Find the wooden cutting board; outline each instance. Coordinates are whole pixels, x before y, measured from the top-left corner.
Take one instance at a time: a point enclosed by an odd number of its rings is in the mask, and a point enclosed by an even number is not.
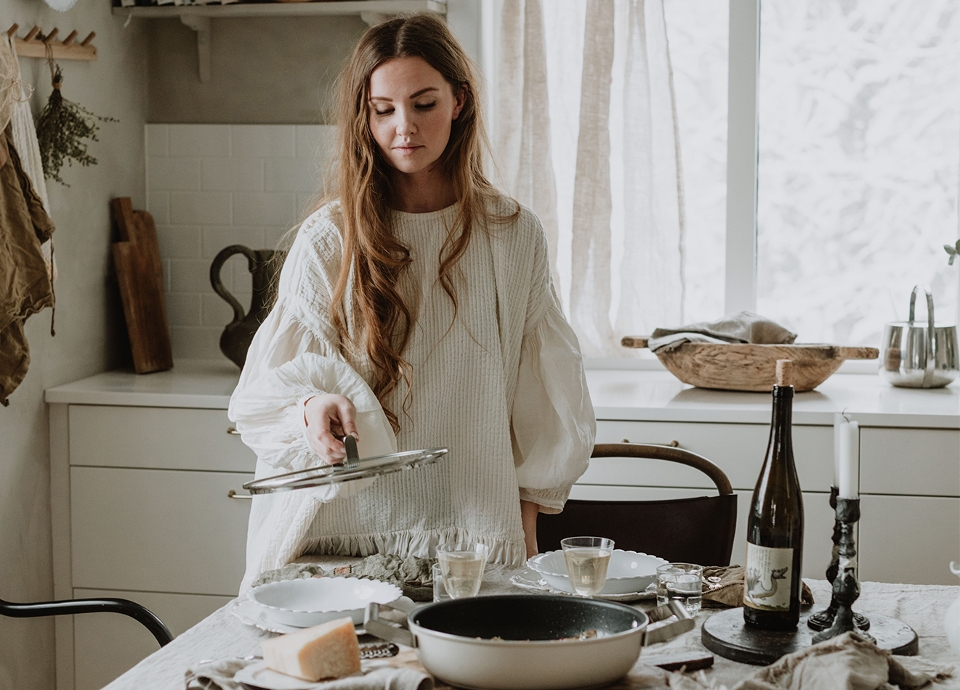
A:
[[[111,206],[119,231],[120,241],[113,243],[112,247],[126,322],[132,351],[134,368],[138,374],[167,370],[174,366],[165,301],[162,265],[154,222],[149,212],[133,210],[130,197],[111,199]]]

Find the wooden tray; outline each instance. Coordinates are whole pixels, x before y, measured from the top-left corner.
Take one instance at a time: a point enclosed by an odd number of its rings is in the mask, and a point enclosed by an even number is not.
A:
[[[776,360],[789,359],[793,361],[793,385],[797,392],[812,390],[835,372],[846,359],[876,359],[879,355],[879,349],[868,347],[847,347],[824,344],[797,344],[789,345],[685,343],[674,348],[656,353],[663,365],[682,382],[702,388],[769,393],[776,380]],[[647,348],[647,336],[625,336],[620,343],[626,348]]]

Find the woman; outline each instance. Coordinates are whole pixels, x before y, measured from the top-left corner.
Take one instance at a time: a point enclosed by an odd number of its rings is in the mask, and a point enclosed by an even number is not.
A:
[[[343,459],[342,432],[357,435],[361,457],[421,448],[448,447],[450,454],[433,466],[321,491],[297,491],[255,498],[252,508],[244,589],[264,570],[276,568],[305,553],[429,555],[444,541],[477,541],[487,544],[492,561],[518,564],[535,553],[537,512],[560,512],[573,483],[586,468],[596,429],[576,338],[563,316],[551,283],[545,238],[537,217],[497,191],[483,175],[484,135],[471,63],[440,19],[422,15],[388,21],[366,31],[340,79],[337,110],[340,133],[335,195],[302,223],[281,271],[277,303],[255,337],[230,407],[230,417],[258,458],[258,478]]]

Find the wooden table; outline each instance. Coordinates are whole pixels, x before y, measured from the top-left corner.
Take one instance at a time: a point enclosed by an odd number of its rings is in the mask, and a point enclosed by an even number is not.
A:
[[[261,641],[272,635],[244,624],[231,613],[233,602],[214,613],[108,685],[104,690],[179,690],[183,688],[185,671],[201,660],[261,654]],[[862,594],[854,609],[897,617],[915,629],[919,637],[920,655],[935,662],[960,666],[960,661],[948,646],[944,630],[944,615],[947,608],[960,594],[960,586],[916,585],[900,585],[862,582]],[[716,609],[704,609],[698,616],[696,629],[673,640],[645,648],[637,664],[652,655],[704,650],[700,642],[700,626]],[[729,687],[758,668],[716,657],[714,666],[705,672],[708,678]],[[480,595],[524,592],[509,583],[509,578],[516,570],[502,567],[488,568]],[[822,608],[829,600],[828,582],[820,580],[807,580],[817,603],[814,608]],[[610,688],[649,688],[634,673]],[[947,689],[960,690],[960,676],[935,685],[936,690]]]

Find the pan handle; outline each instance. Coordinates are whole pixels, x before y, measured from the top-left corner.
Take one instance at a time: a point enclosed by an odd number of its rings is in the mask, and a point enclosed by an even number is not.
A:
[[[409,613],[414,607],[413,603],[399,599],[391,604],[380,604],[376,602],[369,602],[366,608],[364,618],[364,628],[367,633],[387,641],[412,647],[417,648],[416,639],[410,631],[406,617],[399,623],[399,627],[386,622],[379,617],[382,609]]]
[[[685,632],[692,630],[695,626],[695,622],[681,604],[675,601],[671,601],[666,604],[646,612],[651,622],[666,620],[675,616],[677,620],[663,625],[654,630],[646,632],[644,645],[663,642],[674,638]]]

